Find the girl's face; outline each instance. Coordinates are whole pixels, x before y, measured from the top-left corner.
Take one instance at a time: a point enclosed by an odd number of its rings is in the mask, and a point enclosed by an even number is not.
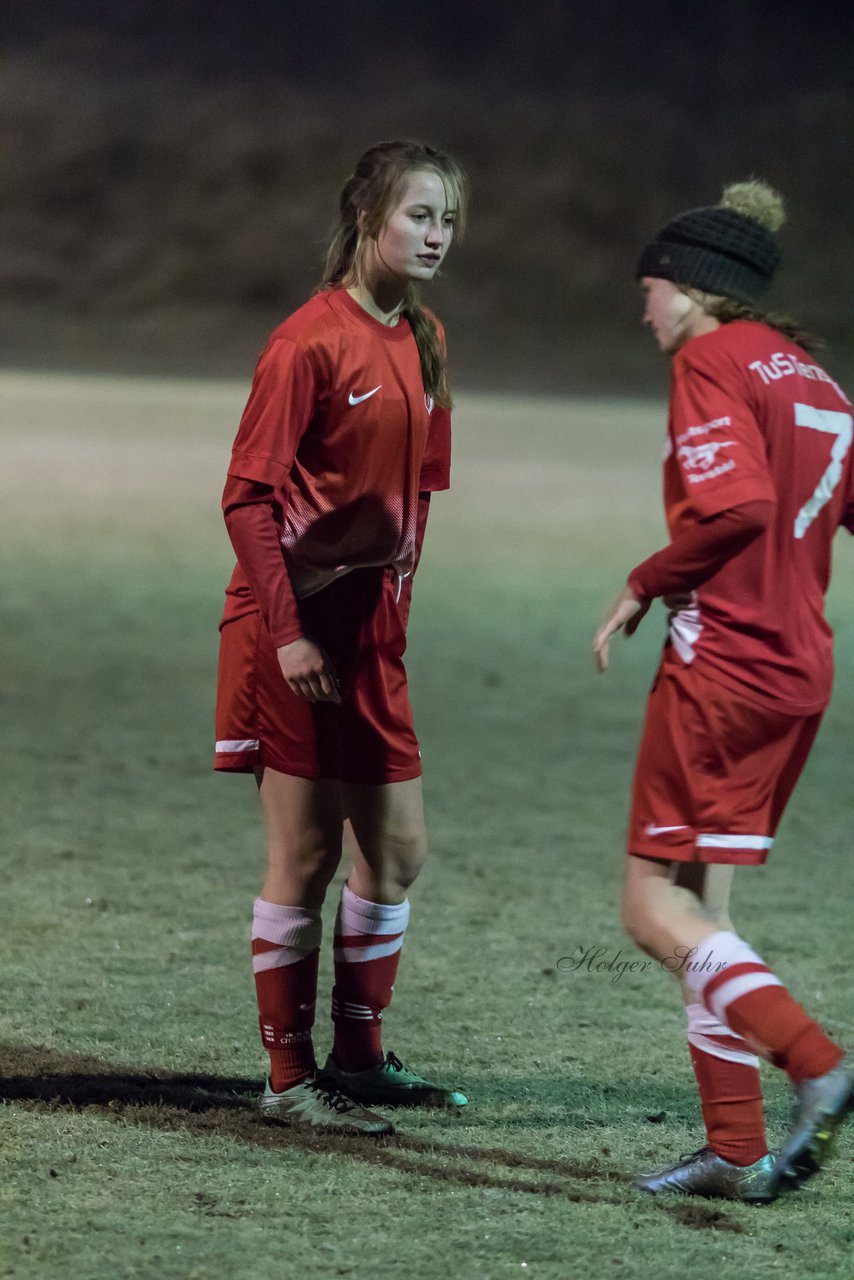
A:
[[[399,202],[393,209],[370,250],[372,265],[393,277],[416,281],[429,281],[435,274],[452,242],[456,209],[449,204],[449,195],[439,174],[430,170],[414,170],[408,176]]]
[[[645,295],[645,307],[643,315],[643,324],[652,329],[660,349],[667,354],[673,354],[691,337],[695,334],[698,316],[703,315],[698,305],[670,281],[659,278],[643,277],[640,282]]]

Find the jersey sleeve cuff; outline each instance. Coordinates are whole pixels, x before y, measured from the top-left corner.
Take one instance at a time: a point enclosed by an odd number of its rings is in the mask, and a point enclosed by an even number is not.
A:
[[[278,488],[284,487],[290,470],[277,460],[262,455],[247,453],[235,450],[232,453],[227,475]]]
[[[701,489],[693,488],[689,495],[690,506],[700,520],[753,501],[769,501],[776,504],[777,498],[774,488],[769,479],[757,477],[730,483],[705,493]]]
[[[421,492],[435,492],[448,490],[450,486],[450,469],[440,467],[428,467],[423,469],[420,475],[418,487]]]
[[[629,589],[637,598],[642,603],[646,603],[655,598],[654,594],[645,587],[638,568],[631,572],[627,580],[627,585]]]
[[[279,630],[275,630],[271,631],[271,637],[274,647],[277,649],[301,639],[305,638],[301,625],[295,622],[285,626]]]

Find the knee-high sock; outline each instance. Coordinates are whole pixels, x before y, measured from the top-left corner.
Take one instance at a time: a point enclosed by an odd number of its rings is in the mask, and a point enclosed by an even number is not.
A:
[[[785,1070],[794,1083],[819,1076],[832,1069],[842,1059],[843,1051],[829,1039],[752,949],[734,933],[722,930],[705,941],[685,967],[682,980],[712,1014],[760,1055]]]
[[[312,1038],[316,1002],[318,958],[322,927],[320,910],[278,905],[259,898],[255,900],[252,933],[252,953],[262,1041],[270,1056],[272,1088],[279,1093],[314,1072],[316,1068]]]
[[[740,1166],[749,1166],[767,1153],[758,1057],[751,1053],[746,1043],[710,1014],[702,1004],[692,1003],[685,1008],[688,1021],[687,1034],[692,1062],[700,1094],[702,1111],[710,1148],[725,1159]]]
[[[383,1057],[381,1030],[382,1012],[391,1002],[393,986],[410,910],[408,899],[398,905],[376,904],[360,898],[344,884],[335,924],[334,951],[335,984],[332,997],[332,1017],[335,1027],[333,1055],[342,1070],[357,1071],[381,1061]]]

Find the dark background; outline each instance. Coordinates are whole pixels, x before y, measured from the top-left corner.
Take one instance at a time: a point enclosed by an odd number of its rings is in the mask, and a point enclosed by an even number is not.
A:
[[[519,4],[346,0],[305,5],[265,1],[240,7],[217,0],[174,0],[170,3],[29,0],[5,16],[0,72],[0,141],[3,171],[0,357],[5,365],[247,376],[268,329],[302,302],[316,282],[340,187],[361,150],[385,136],[420,136],[457,154],[473,181],[470,231],[429,296],[447,325],[457,386],[627,393],[660,385],[664,369],[640,329],[634,267],[639,247],[676,211],[717,200],[723,183],[756,173],[781,188],[790,218],[781,235],[786,258],[770,301],[827,336],[827,364],[843,377],[854,372],[851,296],[854,273],[854,14],[837,9],[729,0]]]

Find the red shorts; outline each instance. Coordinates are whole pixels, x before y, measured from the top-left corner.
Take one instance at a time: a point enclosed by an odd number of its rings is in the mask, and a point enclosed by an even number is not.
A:
[[[707,678],[696,667],[664,663],[658,672],[650,697],[635,771],[628,839],[628,853],[663,860],[759,865],[765,862],[782,814],[807,759],[823,714],[804,716],[785,714],[742,699],[729,689]]]
[[[322,647],[331,660],[339,685],[341,703],[312,703],[292,693],[281,672],[275,648],[260,613],[253,613],[224,624],[221,631],[216,720],[216,770],[246,772],[267,766],[289,775],[380,785],[415,778],[422,774],[418,742],[414,733],[403,661],[406,637],[396,596],[398,577],[391,570],[365,569],[352,571],[298,605],[306,636]]]

